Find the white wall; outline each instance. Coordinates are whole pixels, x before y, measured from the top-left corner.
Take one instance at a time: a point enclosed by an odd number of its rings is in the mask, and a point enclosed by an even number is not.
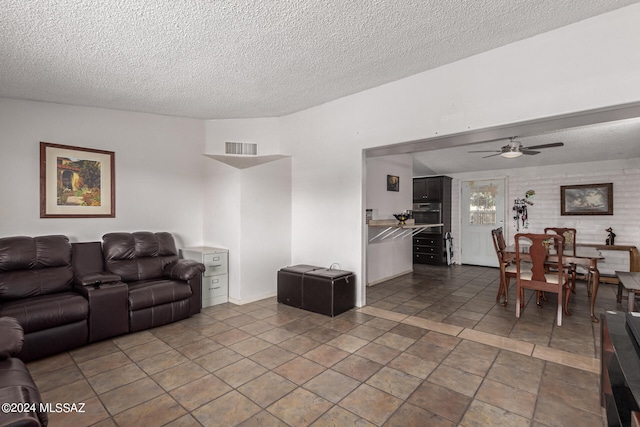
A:
[[[277,270],[291,264],[291,158],[285,158],[272,162],[242,170],[241,207],[241,267],[240,265],[241,281],[240,293],[236,296],[237,302],[245,303],[276,295],[277,283]]]
[[[238,169],[207,157],[205,168],[204,197],[204,240],[207,245],[229,249],[229,293],[230,301],[241,304],[276,295],[276,279],[278,269],[291,264],[291,158],[286,158],[245,169]],[[224,154],[224,142],[251,142],[258,143],[258,155],[279,154],[279,123],[277,119],[241,119],[237,120],[218,120],[206,122],[206,154]]]
[[[395,221],[393,215],[412,208],[412,197],[413,189],[412,170],[413,162],[410,154],[370,158],[366,159],[366,209],[373,209],[374,215],[373,219],[391,219]],[[367,281],[369,285],[409,272],[413,271],[412,238],[389,239],[367,244]],[[387,175],[399,176],[399,192],[386,191]],[[368,230],[368,238],[372,237],[385,229],[371,226]]]
[[[423,73],[282,118],[282,149],[293,156],[292,241],[292,263],[314,262],[324,264],[339,262],[343,269],[355,271],[360,281],[365,271],[363,256],[365,249],[363,219],[364,200],[362,149],[527,120],[592,109],[640,100],[640,57],[635,54],[640,33],[640,5],[637,4]],[[363,293],[358,293],[358,304],[364,304]]]
[[[241,170],[209,158],[204,157],[205,161],[204,186],[203,195],[204,199],[203,216],[203,242],[205,246],[224,248],[229,250],[229,290],[231,298],[239,298],[240,281],[241,241],[241,190],[242,186],[241,175]]]
[[[204,138],[204,122],[197,120],[112,110],[16,100],[0,99],[0,170],[3,176],[0,185],[0,236],[59,234],[67,235],[73,241],[99,241],[104,233],[118,231],[168,231],[173,233],[179,246],[200,244],[202,240],[202,154]],[[115,151],[116,218],[44,219],[39,217],[39,141],[67,145]]]
[[[562,167],[528,168],[519,170],[509,177],[509,195],[508,206],[512,205],[513,199],[522,198],[528,189],[533,189],[536,193],[532,201],[534,205],[528,207],[529,227],[530,232],[543,232],[544,228],[558,224],[562,227],[576,228],[579,232],[577,242],[604,244],[608,233],[604,230],[611,226],[617,235],[616,244],[640,246],[640,220],[637,214],[640,210],[640,200],[635,190],[640,180],[640,158],[626,160],[598,162],[576,165],[566,165]],[[596,184],[600,183],[613,183],[614,215],[582,216],[560,216],[560,185]],[[506,230],[510,238],[515,234],[514,219],[509,218],[510,230]]]
[[[509,191],[511,200],[522,196],[529,186],[536,191],[532,206],[528,207],[529,227],[530,232],[543,232],[544,228],[556,225],[577,229],[577,243],[595,243],[604,244],[608,234],[605,230],[611,226],[616,236],[615,243],[619,245],[632,245],[640,247],[640,221],[638,217],[640,210],[640,201],[635,190],[640,180],[640,158],[576,165],[572,167],[552,168],[522,173],[510,179]],[[613,183],[614,197],[614,216],[560,216],[560,183],[567,185]],[[623,252],[602,251],[605,260],[598,262],[598,268],[603,273],[612,274],[617,270],[629,270],[628,254]],[[516,234],[512,221],[508,234],[510,238]]]
[[[545,227],[563,227],[574,228],[578,231],[577,242],[605,244],[607,234],[606,229],[611,226],[616,234],[616,244],[640,246],[640,221],[636,213],[640,211],[640,200],[634,190],[640,181],[640,158],[633,159],[553,166],[522,168],[458,174],[451,175],[454,179],[453,201],[458,201],[460,197],[460,181],[487,179],[506,176],[508,185],[505,239],[510,242],[517,232],[511,209],[513,200],[523,198],[527,190],[534,190],[533,205],[527,207],[529,222],[529,228],[520,232],[543,233]],[[560,185],[596,184],[613,182],[614,194],[614,216],[562,216],[560,212]],[[599,262],[599,271],[612,274],[615,270],[629,270],[628,254],[606,251],[604,261]],[[453,209],[453,234],[455,240],[460,241],[460,209]],[[460,260],[459,244],[456,248],[456,261]]]

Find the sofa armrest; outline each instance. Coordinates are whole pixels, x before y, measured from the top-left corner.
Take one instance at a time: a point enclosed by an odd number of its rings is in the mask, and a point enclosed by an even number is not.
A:
[[[201,263],[191,260],[180,259],[178,260],[166,265],[164,269],[164,275],[173,279],[182,280],[187,281],[201,274],[205,271],[205,266]]]
[[[121,281],[121,276],[111,273],[104,272],[100,273],[96,273],[88,274],[80,276],[76,276],[74,280],[76,285],[85,286],[89,286],[98,284],[118,282]]]
[[[15,318],[11,317],[0,317],[0,361],[19,353],[22,349],[24,338],[23,328]]]

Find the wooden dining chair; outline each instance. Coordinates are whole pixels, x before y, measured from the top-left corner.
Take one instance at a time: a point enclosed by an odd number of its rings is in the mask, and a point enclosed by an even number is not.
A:
[[[557,325],[562,326],[562,314],[569,316],[568,305],[570,293],[570,287],[566,270],[562,266],[563,243],[564,238],[560,235],[520,233],[515,235],[516,263],[516,317],[519,318],[523,304],[524,289],[530,289],[536,291],[557,293],[558,297],[557,314]],[[557,272],[547,273],[548,240],[557,249]],[[524,263],[525,259],[531,263],[529,267]]]
[[[495,250],[498,258],[498,262],[500,270],[500,280],[498,293],[495,301],[499,301],[504,294],[504,301],[501,305],[506,305],[508,302],[508,290],[511,277],[512,278],[516,279],[516,269],[515,264],[507,260],[505,256],[505,251],[506,245],[503,233],[503,228],[501,227],[491,231]]]
[[[576,249],[577,232],[575,228],[548,227],[544,229],[544,233],[549,233],[559,235],[564,238],[564,250],[568,249],[573,250],[573,254],[575,255]],[[568,264],[568,272],[571,277],[571,290],[575,295],[577,270],[576,264],[570,263],[572,264]],[[587,292],[590,297],[591,291],[588,286]],[[589,280],[587,280],[587,284],[589,284]]]

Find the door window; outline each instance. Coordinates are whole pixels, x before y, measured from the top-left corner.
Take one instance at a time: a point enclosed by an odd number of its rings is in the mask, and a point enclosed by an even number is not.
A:
[[[496,225],[496,198],[498,187],[492,183],[480,182],[478,183],[470,183],[469,188],[469,225]]]

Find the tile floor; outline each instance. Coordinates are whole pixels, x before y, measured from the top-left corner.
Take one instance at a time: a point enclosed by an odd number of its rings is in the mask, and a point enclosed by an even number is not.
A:
[[[275,297],[242,306],[227,304],[206,308],[200,315],[167,326],[108,340],[28,364],[46,402],[85,403],[84,413],[50,414],[50,426],[61,426],[313,426],[600,426],[604,425],[599,398],[599,326],[589,321],[588,300],[583,282],[571,302],[572,316],[564,319],[563,327],[555,326],[552,295],[544,309],[537,308],[531,298],[520,319],[515,318],[515,298],[506,308],[496,303],[498,269],[468,266],[438,267],[416,266],[415,272],[368,288],[368,306],[331,318],[278,304]],[[614,287],[602,285],[597,300],[598,311],[623,308],[616,304]]]

